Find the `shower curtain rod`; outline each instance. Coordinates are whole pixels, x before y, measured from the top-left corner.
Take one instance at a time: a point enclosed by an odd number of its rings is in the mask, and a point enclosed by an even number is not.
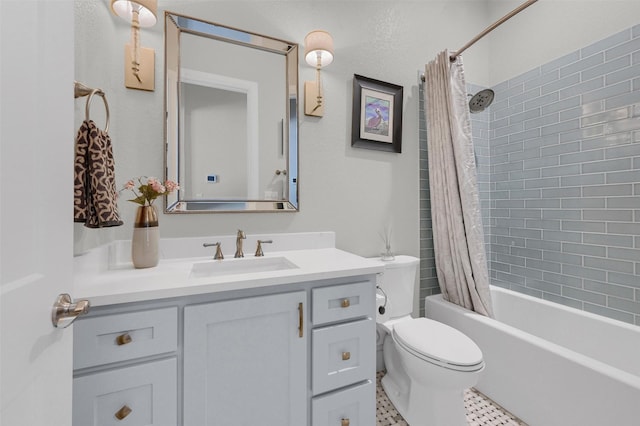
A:
[[[520,12],[539,0],[528,0],[492,24],[480,33],[461,48],[457,51],[450,55],[450,61],[454,62],[459,55],[496,28]],[[422,81],[424,81],[424,75],[421,76]]]

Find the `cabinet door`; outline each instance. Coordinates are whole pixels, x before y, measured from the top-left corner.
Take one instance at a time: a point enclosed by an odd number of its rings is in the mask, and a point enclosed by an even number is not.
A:
[[[150,362],[130,367],[116,369],[75,378],[73,384],[73,426],[114,426],[118,425],[137,426],[173,426],[177,424],[177,366],[175,358],[165,360]]]
[[[184,332],[184,426],[254,426],[259,425],[298,426],[307,424],[307,360],[306,293],[298,292],[189,306],[185,307]]]

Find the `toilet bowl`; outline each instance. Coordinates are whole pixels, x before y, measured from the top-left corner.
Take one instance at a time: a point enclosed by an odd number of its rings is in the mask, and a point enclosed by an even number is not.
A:
[[[398,411],[411,426],[463,426],[467,424],[463,396],[464,390],[475,385],[484,367],[481,350],[469,337],[452,327],[427,318],[412,318],[413,292],[419,259],[408,256],[397,256],[394,261],[384,263],[386,269],[378,281],[378,297],[384,309],[378,311],[377,320],[379,330],[384,337],[383,354],[386,373],[382,380],[382,385],[387,395]]]

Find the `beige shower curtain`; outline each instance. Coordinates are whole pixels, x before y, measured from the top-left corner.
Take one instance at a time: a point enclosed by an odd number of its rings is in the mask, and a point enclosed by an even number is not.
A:
[[[451,64],[448,51],[444,51],[425,67],[425,105],[427,125],[428,160],[433,235],[437,276],[444,299],[487,316],[493,317],[483,232],[469,113],[462,61],[460,56]]]

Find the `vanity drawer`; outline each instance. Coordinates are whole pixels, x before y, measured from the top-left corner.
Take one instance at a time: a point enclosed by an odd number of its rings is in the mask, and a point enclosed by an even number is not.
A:
[[[376,424],[376,406],[375,385],[371,380],[356,386],[314,398],[312,401],[312,426],[370,426]]]
[[[375,323],[371,318],[358,321],[320,328],[312,330],[312,386],[313,394],[317,395],[325,392],[375,377],[375,370],[376,332]]]
[[[177,307],[167,308],[129,313],[109,315],[79,320],[74,323],[74,369],[78,369],[134,359],[147,356],[175,351],[177,347]]]
[[[316,288],[312,290],[312,318],[314,325],[318,325],[333,322],[341,321],[361,317],[375,316],[375,288],[374,284],[368,281],[364,281],[350,284],[327,287]]]
[[[75,378],[73,382],[73,426],[101,426],[116,425],[139,426],[175,426],[177,422],[177,364],[175,358],[147,363],[132,367],[122,368]]]

